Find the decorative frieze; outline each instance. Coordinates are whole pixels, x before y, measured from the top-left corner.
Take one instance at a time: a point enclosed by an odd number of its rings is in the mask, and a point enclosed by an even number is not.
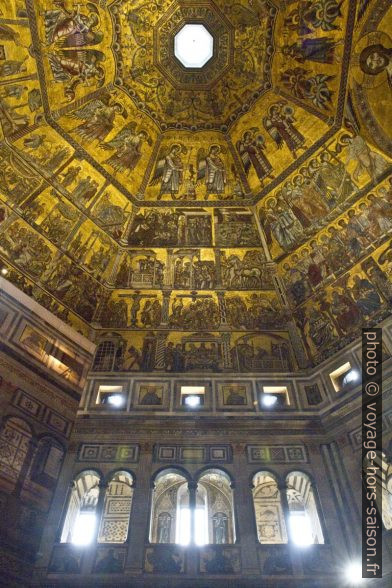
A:
[[[79,448],[77,460],[79,462],[93,462],[100,463],[104,462],[121,463],[138,463],[140,447],[136,444],[102,444],[96,443],[86,444],[82,443]]]
[[[264,445],[247,445],[247,455],[248,463],[263,463],[268,464],[275,463],[308,463],[308,454],[305,446],[301,445],[272,445],[268,446]]]
[[[154,448],[154,461],[168,463],[168,462],[183,463],[230,463],[232,460],[232,448],[228,445],[200,445],[196,446],[164,445],[157,444]]]

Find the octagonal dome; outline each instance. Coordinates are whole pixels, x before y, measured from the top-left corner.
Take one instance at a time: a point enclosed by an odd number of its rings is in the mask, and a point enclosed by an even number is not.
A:
[[[214,43],[213,37],[203,24],[185,24],[175,37],[175,55],[185,68],[201,68],[213,57]]]

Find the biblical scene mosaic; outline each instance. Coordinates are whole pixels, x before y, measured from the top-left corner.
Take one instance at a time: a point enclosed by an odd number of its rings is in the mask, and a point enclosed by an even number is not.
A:
[[[19,1],[0,4],[0,263],[4,276],[44,306],[101,345],[97,365],[100,370],[195,372],[251,372],[296,370],[322,360],[358,335],[363,324],[378,324],[391,310],[392,151],[389,106],[391,98],[392,10],[387,0],[363,2],[328,0],[274,2],[267,0],[155,2],[120,0],[96,2]],[[213,38],[213,57],[201,68],[185,68],[174,54],[174,38],[186,23],[203,24]]]

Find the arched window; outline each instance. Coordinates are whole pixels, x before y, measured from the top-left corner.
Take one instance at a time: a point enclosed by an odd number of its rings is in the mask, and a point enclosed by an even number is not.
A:
[[[106,490],[104,505],[99,534],[98,543],[124,543],[127,539],[131,511],[133,491],[133,480],[131,474],[125,471],[119,471],[114,474],[111,479]]]
[[[188,482],[184,476],[174,471],[167,471],[161,472],[155,483],[154,495],[151,520],[150,541],[154,543],[174,543],[182,545],[193,543],[200,546],[208,544],[230,544],[235,542],[235,533],[233,501],[230,479],[226,473],[215,469],[204,472],[199,478],[196,490],[189,491]]]
[[[13,491],[20,474],[29,450],[29,446],[32,436],[30,427],[24,420],[13,417],[6,420],[5,424],[0,433],[0,474],[3,481],[3,487],[8,491]]]
[[[100,478],[95,471],[84,471],[78,475],[74,481],[68,505],[67,513],[64,522],[61,537],[61,543],[73,543],[76,545],[86,545],[90,544],[94,537],[97,524],[96,515],[96,508],[98,503]]]
[[[289,509],[289,525],[291,540],[297,545],[324,544],[324,539],[314,493],[310,479],[306,474],[297,471],[289,474],[286,479],[287,498]]]
[[[190,543],[190,516],[188,482],[184,476],[173,470],[164,470],[158,476],[155,481],[152,509],[151,514],[150,537],[151,543],[175,543],[186,545]]]
[[[257,532],[259,542],[263,544],[285,544],[288,540],[285,519],[281,501],[281,495],[276,478],[270,472],[262,471],[256,474],[253,479],[253,498],[255,513]]]
[[[212,544],[233,544],[235,541],[235,528],[234,519],[233,496],[230,478],[225,472],[217,469],[212,469],[207,471],[199,478],[196,495],[195,520],[195,542],[197,545]]]

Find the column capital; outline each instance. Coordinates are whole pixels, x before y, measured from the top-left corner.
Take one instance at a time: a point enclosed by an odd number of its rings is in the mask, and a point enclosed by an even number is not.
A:
[[[196,491],[198,486],[198,482],[192,480],[188,482],[188,487],[189,491]]]
[[[245,453],[246,445],[245,443],[238,443],[233,445],[233,454],[236,456],[242,455]]]
[[[140,447],[143,452],[145,453],[149,453],[152,451],[154,444],[148,441],[146,442],[141,443]]]

